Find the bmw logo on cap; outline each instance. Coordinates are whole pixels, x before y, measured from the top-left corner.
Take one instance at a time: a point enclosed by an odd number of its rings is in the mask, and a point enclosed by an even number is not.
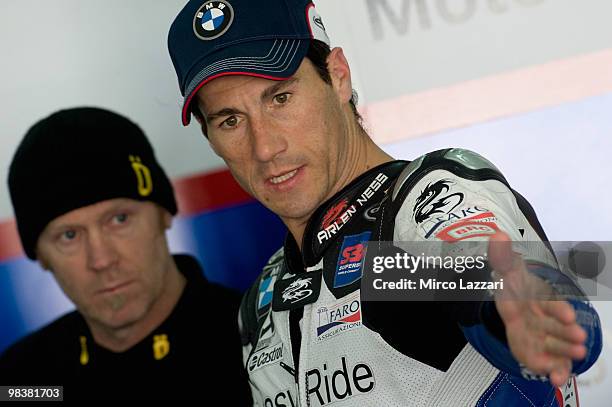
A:
[[[227,31],[233,22],[234,14],[232,6],[226,1],[220,0],[222,1],[208,1],[199,8],[195,15],[193,24],[194,32],[199,39],[206,40],[211,40],[219,37]]]

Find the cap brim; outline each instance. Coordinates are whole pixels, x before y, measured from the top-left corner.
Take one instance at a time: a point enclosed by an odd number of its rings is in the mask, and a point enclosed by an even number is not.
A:
[[[242,75],[260,77],[273,80],[285,80],[289,78],[296,72],[307,53],[310,43],[310,39],[278,39],[276,40],[265,40],[243,43],[228,47],[206,57],[194,67],[186,82],[184,103],[182,110],[182,122],[185,126],[189,124],[191,113],[190,106],[195,95],[205,84],[218,77],[230,75]]]

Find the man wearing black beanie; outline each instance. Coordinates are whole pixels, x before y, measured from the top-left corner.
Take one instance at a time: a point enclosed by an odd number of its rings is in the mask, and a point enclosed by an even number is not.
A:
[[[165,233],[177,211],[172,185],[156,159],[152,147],[139,127],[123,116],[97,108],[76,108],[57,112],[35,124],[24,137],[10,165],[8,183],[21,241],[27,256],[51,272],[63,291],[76,306],[76,310],[14,344],[0,358],[0,385],[63,385],[63,400],[149,400],[193,398],[219,397],[218,389],[231,385],[232,391],[224,392],[225,405],[249,405],[250,396],[241,359],[241,345],[236,323],[240,296],[226,288],[207,282],[197,261],[191,256],[170,254]]]

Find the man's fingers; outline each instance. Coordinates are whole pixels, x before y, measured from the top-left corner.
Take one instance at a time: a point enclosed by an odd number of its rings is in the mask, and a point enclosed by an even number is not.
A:
[[[568,380],[571,374],[571,361],[567,360],[564,360],[559,362],[549,375],[549,379],[552,385],[559,387],[563,386]]]
[[[545,314],[555,319],[564,324],[570,324],[574,323],[576,319],[576,315],[574,309],[567,301],[555,300],[549,301],[539,301],[538,305],[539,305],[544,313]]]
[[[587,338],[587,334],[582,327],[576,323],[566,324],[562,323],[555,319],[550,317],[545,317],[538,319],[535,323],[539,324],[538,328],[545,334],[554,338],[574,344],[583,344]]]
[[[583,360],[587,353],[584,343],[588,335],[576,322],[576,314],[572,306],[567,301],[552,301],[552,289],[548,284],[536,277],[529,274],[522,258],[512,250],[512,243],[506,234],[498,233],[490,238],[488,249],[488,259],[491,267],[500,277],[504,277],[509,286],[502,294],[496,295],[496,306],[505,325],[511,350],[520,362],[537,374],[547,375],[554,386],[562,386],[571,376],[572,360]],[[508,298],[515,301],[499,301]]]
[[[562,386],[569,378],[571,374],[572,363],[572,359],[567,357],[559,356],[544,352],[536,352],[526,356],[526,358],[520,362],[534,374],[548,376],[552,384],[556,386]]]
[[[493,270],[497,273],[503,275],[511,271],[515,264],[515,254],[512,250],[512,243],[507,234],[500,232],[490,237],[488,248],[488,260]]]
[[[551,336],[547,336],[544,340],[543,350],[551,355],[560,357],[569,358],[573,360],[582,360],[586,355],[586,348],[584,345],[565,341],[561,339]]]

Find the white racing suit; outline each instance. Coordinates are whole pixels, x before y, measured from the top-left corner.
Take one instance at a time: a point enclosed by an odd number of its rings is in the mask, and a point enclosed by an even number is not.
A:
[[[502,322],[492,301],[454,303],[409,301],[395,302],[363,301],[360,283],[365,272],[363,259],[367,246],[377,241],[434,241],[485,240],[498,230],[506,231],[513,241],[547,241],[533,210],[526,200],[510,188],[506,180],[493,165],[475,153],[458,149],[447,149],[428,154],[412,162],[395,161],[374,168],[357,178],[318,209],[311,218],[305,230],[301,252],[290,234],[284,245],[271,259],[243,299],[239,318],[243,341],[243,358],[249,377],[255,405],[268,407],[325,406],[577,406],[576,382],[573,376],[563,388],[554,388],[546,378],[533,375],[517,363],[509,351]],[[578,374],[591,367],[601,351],[601,328],[597,314],[586,301],[572,301],[579,321],[588,334],[586,359],[573,363],[573,373]],[[555,273],[555,256],[546,250],[530,254]]]

